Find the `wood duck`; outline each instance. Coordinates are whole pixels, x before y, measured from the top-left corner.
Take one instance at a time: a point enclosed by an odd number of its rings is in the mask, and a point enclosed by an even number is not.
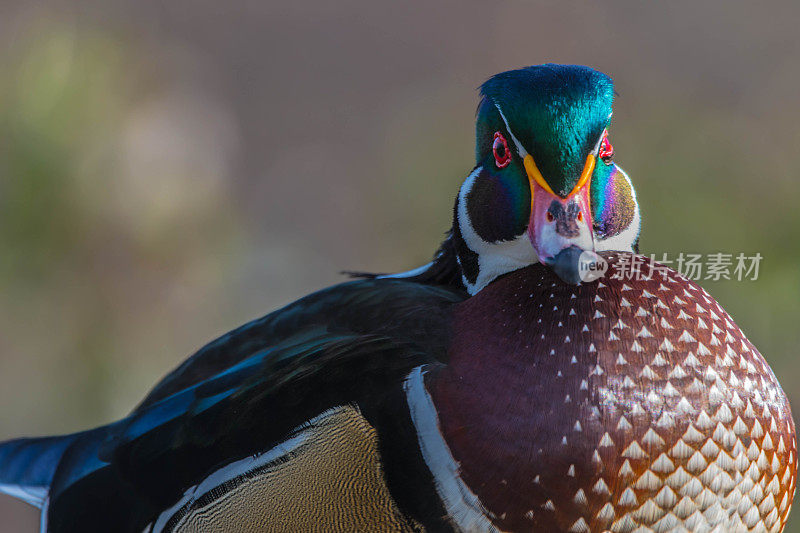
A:
[[[405,273],[367,277],[322,290],[237,329],[208,344],[163,379],[128,417],[109,425],[71,435],[17,440],[0,445],[0,490],[42,507],[42,530],[163,532],[224,531],[615,531],[781,531],[787,520],[796,483],[796,440],[788,402],[767,363],[720,306],[700,287],[666,267],[654,276],[626,279],[609,273],[636,256],[648,267],[653,262],[636,255],[640,216],[632,183],[615,163],[607,132],[614,91],[609,77],[583,66],[542,65],[498,74],[482,85],[477,121],[477,164],[457,193],[452,230],[430,265]],[[581,256],[594,249],[610,267],[605,277],[580,283]]]

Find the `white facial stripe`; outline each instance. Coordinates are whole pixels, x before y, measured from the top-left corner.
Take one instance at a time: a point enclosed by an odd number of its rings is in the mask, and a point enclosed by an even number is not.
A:
[[[597,157],[603,137],[603,132],[605,132],[605,128],[601,133],[597,141],[595,146],[592,151],[592,154],[596,157]]]
[[[462,275],[462,280],[469,294],[473,295],[479,291],[500,275],[513,271],[538,262],[538,257],[527,235],[527,229],[513,240],[491,243],[483,240],[475,231],[471,223],[467,208],[467,197],[483,167],[478,166],[466,179],[459,192],[457,211],[457,220],[462,237],[467,246],[478,255],[478,276],[475,283],[471,283]]]
[[[528,153],[514,134],[510,127],[510,126],[499,105],[495,102],[494,104],[500,115],[505,125],[507,130],[511,136],[517,149],[518,156],[523,159]],[[596,156],[599,152],[600,146],[603,137],[602,131],[591,153]],[[610,120],[613,113],[610,113],[608,119]]]
[[[496,102],[494,105],[498,111],[505,125],[508,132],[511,136],[517,150],[517,152],[520,158],[524,159],[528,154],[524,147],[514,134],[511,129],[508,122],[501,109],[499,105]]]
[[[416,367],[409,375],[404,383],[404,387],[411,417],[417,433],[418,441],[422,455],[433,476],[437,492],[450,516],[460,531],[477,532],[494,532],[498,531],[487,517],[488,513],[477,496],[466,485],[460,476],[460,467],[453,457],[441,433],[438,417],[435,406],[425,386],[423,378],[424,374],[421,367]]]
[[[607,131],[607,127],[605,128],[604,128],[600,135],[592,152],[592,154],[596,156],[598,155],[603,136],[603,132]],[[607,124],[610,124],[610,121],[613,114],[613,111],[608,115],[607,120]]]

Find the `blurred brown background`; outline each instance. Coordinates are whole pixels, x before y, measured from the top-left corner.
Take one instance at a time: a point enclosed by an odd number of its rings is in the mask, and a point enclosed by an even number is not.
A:
[[[800,414],[800,269],[797,150],[800,139],[799,3],[787,1],[772,4],[614,1],[594,4],[506,2],[289,2],[105,0],[50,2],[3,0],[0,11],[0,438],[74,431],[104,423],[125,414],[160,376],[213,337],[322,286],[338,282],[340,269],[396,271],[426,263],[450,222],[452,199],[473,163],[473,123],[477,86],[494,72],[547,61],[587,64],[611,74],[619,92],[612,135],[618,160],[634,179],[644,214],[643,252],[760,252],[764,257],[758,282],[703,282],[766,356]],[[37,518],[31,507],[0,499],[1,531],[36,531]]]

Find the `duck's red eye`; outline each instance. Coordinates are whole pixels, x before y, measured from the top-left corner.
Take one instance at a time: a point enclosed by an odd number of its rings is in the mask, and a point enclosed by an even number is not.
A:
[[[598,153],[598,157],[603,160],[606,164],[610,164],[614,154],[614,150],[612,145],[609,139],[607,130],[604,130]]]
[[[502,168],[506,167],[511,162],[511,155],[509,151],[507,142],[503,135],[499,132],[494,133],[493,152],[497,167]]]

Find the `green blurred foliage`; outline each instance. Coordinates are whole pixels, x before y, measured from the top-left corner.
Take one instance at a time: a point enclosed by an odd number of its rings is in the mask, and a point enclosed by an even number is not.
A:
[[[181,167],[153,164],[154,175],[131,175],[124,157],[130,149],[129,130],[141,111],[140,103],[163,88],[142,86],[152,74],[125,42],[98,31],[78,31],[73,27],[48,18],[37,20],[28,31],[29,38],[17,42],[2,56],[5,75],[0,80],[0,240],[3,250],[0,259],[0,315],[3,323],[0,396],[6,406],[13,404],[13,398],[35,391],[41,399],[40,406],[0,410],[0,427],[35,432],[37,418],[49,420],[55,431],[67,431],[88,423],[101,423],[121,413],[114,399],[122,396],[129,407],[143,391],[141,381],[133,387],[124,385],[127,367],[148,362],[147,353],[160,348],[158,339],[171,335],[168,324],[158,324],[158,302],[136,301],[139,294],[152,296],[184,283],[209,283],[205,288],[212,295],[228,260],[224,255],[236,245],[236,225],[229,208],[229,196],[221,181],[207,191],[181,174]],[[164,205],[163,189],[169,183],[190,189]],[[152,328],[147,338],[142,338],[140,327]]]
[[[100,223],[88,207],[80,189],[87,174],[84,159],[89,151],[106,137],[122,112],[120,88],[121,72],[119,47],[98,38],[79,39],[68,27],[48,26],[44,31],[48,38],[24,43],[6,58],[10,75],[4,76],[0,84],[0,124],[4,141],[0,146],[1,181],[0,198],[0,237],[4,250],[0,263],[0,289],[4,296],[4,312],[25,314],[33,300],[49,298],[55,306],[65,285],[79,283],[91,291],[95,285],[81,271],[86,268],[86,254],[95,245],[93,227]],[[71,310],[87,317],[78,323],[67,356],[84,362],[92,372],[83,382],[80,396],[70,395],[80,408],[97,411],[96,403],[101,399],[108,363],[102,358],[103,347],[108,342],[106,316],[97,297],[89,295],[74,303]]]
[[[5,140],[0,149],[0,161],[4,178],[0,209],[0,236],[8,252],[3,255],[1,281],[5,283],[28,279],[33,283],[40,283],[54,265],[80,255],[79,246],[91,224],[90,216],[80,198],[81,166],[87,147],[95,145],[107,135],[121,113],[119,47],[97,39],[86,39],[79,43],[74,32],[55,27],[49,32],[47,40],[26,44],[20,57],[11,57],[11,76],[4,76],[0,88],[0,122]]]

